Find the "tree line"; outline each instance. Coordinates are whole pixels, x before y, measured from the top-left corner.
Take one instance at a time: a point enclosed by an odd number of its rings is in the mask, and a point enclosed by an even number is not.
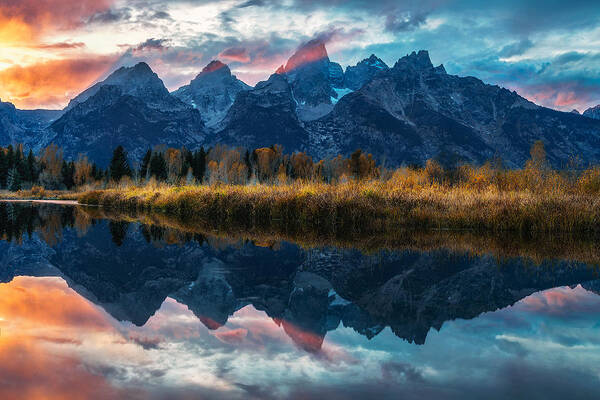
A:
[[[63,158],[63,152],[56,145],[51,145],[42,150],[36,157],[31,149],[25,154],[23,144],[14,146],[10,145],[5,148],[0,147],[0,189],[15,191],[23,189],[28,189],[35,185],[39,185],[52,190],[69,189],[94,181],[101,181],[105,176],[105,171],[89,161],[86,156],[81,156],[75,161],[69,161]]]
[[[49,190],[69,190],[86,185],[104,186],[126,180],[139,183],[151,180],[173,184],[195,184],[210,183],[245,184],[253,182],[270,183],[281,183],[295,180],[333,182],[346,178],[365,179],[379,176],[380,171],[371,155],[357,150],[348,159],[342,156],[316,161],[305,153],[284,154],[282,146],[277,145],[253,150],[217,145],[207,150],[201,148],[195,151],[158,146],[148,150],[140,161],[132,162],[122,145],[115,148],[109,166],[104,169],[89,160],[87,156],[81,155],[74,161],[65,159],[62,149],[55,145],[48,146],[35,155],[32,150],[25,152],[23,145],[9,146],[5,148],[0,147],[0,189],[14,191],[29,189],[36,185]]]

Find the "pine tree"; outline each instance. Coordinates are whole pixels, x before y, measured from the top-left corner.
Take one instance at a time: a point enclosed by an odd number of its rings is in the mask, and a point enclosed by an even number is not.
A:
[[[8,174],[7,181],[7,186],[8,190],[13,191],[17,191],[21,189],[22,180],[17,168],[13,167],[9,172]]]
[[[119,146],[114,150],[112,159],[109,168],[110,178],[117,182],[121,180],[125,175],[131,177],[132,173],[131,168],[127,159],[127,154],[122,146]]]
[[[166,162],[162,153],[158,152],[159,153],[154,153],[151,159],[150,164],[150,175],[155,177],[158,181],[165,181],[168,175],[167,166]]]
[[[19,146],[15,154],[15,167],[18,171],[21,182],[30,182],[28,170],[26,160],[22,150],[22,146]]]
[[[63,161],[63,163],[61,171],[62,178],[62,182],[67,189],[69,190],[75,185],[74,178],[75,170],[75,166],[73,162],[69,162]]]
[[[247,178],[250,179],[252,175],[252,166],[250,158],[250,154],[249,150],[246,150],[244,158],[244,162],[247,168],[248,174],[247,173]]]
[[[3,148],[0,148],[0,189],[5,188],[6,186],[8,174],[9,169],[5,152]]]
[[[194,154],[194,161],[192,167],[194,176],[198,182],[202,183],[203,181],[206,170],[206,152],[202,146],[201,149]]]
[[[116,222],[112,221],[109,224],[109,231],[110,231],[113,243],[117,245],[118,247],[122,246],[127,235],[128,228],[130,223],[124,221],[120,221]]]
[[[15,157],[14,150],[12,145],[9,145],[7,148],[6,158],[7,162],[7,166],[8,170],[11,170],[13,167],[14,169]]]
[[[31,149],[28,154],[27,160],[26,163],[26,175],[25,180],[29,182],[36,183],[37,183],[39,175],[39,169],[37,165],[37,162],[33,153]]]

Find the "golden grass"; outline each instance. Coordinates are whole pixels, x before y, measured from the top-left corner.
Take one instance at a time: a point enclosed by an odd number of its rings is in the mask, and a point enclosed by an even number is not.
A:
[[[390,233],[405,229],[438,230],[467,230],[477,232],[517,232],[521,234],[560,233],[595,234],[599,232],[600,212],[600,197],[595,194],[576,193],[559,190],[532,191],[528,190],[499,190],[494,184],[482,187],[451,186],[432,183],[407,184],[393,179],[340,183],[335,185],[298,182],[280,185],[263,185],[168,186],[164,185],[132,186],[113,189],[88,191],[77,196],[81,204],[96,205],[123,211],[148,211],[165,213],[183,220],[219,228],[232,225],[247,229],[257,227],[292,233],[307,232],[327,233],[336,235],[340,232],[359,233]]]

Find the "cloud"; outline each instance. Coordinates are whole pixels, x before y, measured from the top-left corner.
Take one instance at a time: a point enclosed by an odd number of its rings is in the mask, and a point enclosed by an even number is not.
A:
[[[238,344],[242,343],[248,334],[248,329],[239,328],[237,329],[233,329],[222,331],[218,331],[214,333],[214,336],[218,338],[222,342],[230,344]]]
[[[0,284],[0,314],[5,320],[16,321],[23,321],[22,324],[32,323],[38,326],[69,327],[74,325],[86,329],[97,331],[104,331],[113,329],[104,319],[104,314],[100,313],[94,306],[78,296],[74,296],[74,293],[61,278],[36,278],[18,277],[8,284]]]
[[[26,25],[34,31],[38,33],[50,30],[57,30],[72,29],[83,25],[88,17],[96,13],[106,10],[112,2],[111,0],[84,0],[78,1],[76,6],[69,0],[40,1],[36,0],[22,0],[16,1],[4,0],[0,2],[0,21],[18,21]]]
[[[129,20],[131,17],[131,9],[126,7],[122,8],[116,9],[108,9],[91,15],[87,22],[87,23],[92,24],[108,24],[123,21]]]
[[[528,39],[524,39],[520,41],[512,43],[503,47],[499,54],[500,57],[507,58],[518,55],[521,55],[534,46],[533,42]]]
[[[56,43],[52,43],[48,44],[44,43],[36,45],[34,46],[39,49],[55,50],[78,49],[84,48],[86,47],[85,43],[81,42],[60,42]]]
[[[219,58],[229,62],[234,62],[247,63],[251,61],[251,59],[247,49],[242,47],[235,47],[229,48],[221,52],[218,56]]]
[[[519,308],[525,311],[539,315],[551,316],[559,318],[570,319],[580,318],[585,315],[594,316],[600,311],[600,298],[595,294],[587,291],[578,285],[574,290],[567,287],[553,289],[538,293],[528,297],[519,304]]]
[[[401,32],[410,31],[416,29],[425,23],[427,19],[428,13],[417,13],[415,14],[408,12],[400,14],[389,14],[386,18],[385,26],[387,30],[394,32]]]
[[[166,50],[168,47],[169,39],[160,39],[150,38],[145,41],[134,48],[132,52],[142,52],[145,50]]]
[[[595,2],[583,0],[564,1],[558,0],[490,0],[484,4],[476,0],[424,0],[417,2],[386,0],[332,0],[326,3],[309,0],[239,0],[226,2],[214,0],[83,0],[74,7],[71,0],[40,1],[32,0],[14,1],[0,0],[0,45],[5,49],[0,60],[0,70],[12,64],[23,67],[61,58],[108,56],[120,50],[121,56],[114,67],[134,61],[147,61],[171,89],[188,82],[212,59],[222,58],[237,76],[251,84],[265,79],[280,65],[285,63],[298,44],[316,38],[325,39],[331,59],[344,65],[353,65],[373,52],[391,65],[402,55],[421,49],[428,49],[435,64],[444,63],[450,73],[478,76],[487,82],[504,85],[547,106],[563,109],[570,107],[584,108],[598,102],[597,63],[589,53],[597,52],[600,12]],[[63,90],[56,88],[56,99],[64,98]],[[129,43],[126,49],[119,48],[115,43]]]
[[[86,88],[98,78],[109,70],[116,60],[116,56],[98,56],[90,55],[86,58],[62,59],[44,62],[23,67],[15,66],[0,71],[0,97],[14,103],[17,107],[30,108],[44,107],[53,108],[61,108],[71,98]]]
[[[238,8],[245,8],[255,6],[263,6],[266,4],[264,0],[250,0],[246,1],[241,4],[237,5]]]
[[[153,13],[152,18],[157,19],[170,19],[171,17],[169,13],[164,11],[157,11]]]

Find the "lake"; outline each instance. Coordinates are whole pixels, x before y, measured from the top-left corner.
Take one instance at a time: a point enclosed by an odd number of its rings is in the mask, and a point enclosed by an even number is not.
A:
[[[384,240],[336,241],[329,238],[284,238],[266,233],[210,232],[192,229],[159,216],[127,216],[69,205],[0,203],[0,399],[72,398],[83,399],[465,399],[588,399],[600,396],[600,280],[596,242],[564,238],[529,239],[515,238],[481,238],[476,235],[441,232],[425,237],[414,232],[402,240]]]

